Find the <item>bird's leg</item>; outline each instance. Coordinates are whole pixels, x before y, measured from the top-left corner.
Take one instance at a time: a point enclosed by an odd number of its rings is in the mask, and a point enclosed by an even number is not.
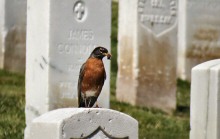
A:
[[[87,99],[85,99],[85,108],[88,108],[87,101]]]
[[[91,99],[90,100],[88,106],[89,107],[90,107]]]

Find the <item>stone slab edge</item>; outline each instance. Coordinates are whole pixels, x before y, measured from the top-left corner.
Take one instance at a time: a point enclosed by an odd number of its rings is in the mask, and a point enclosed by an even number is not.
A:
[[[191,87],[190,116],[190,122],[191,128],[190,135],[190,139],[198,139],[196,138],[202,139],[206,139],[210,130],[208,129],[208,125],[210,126],[208,121],[209,118],[214,116],[213,113],[209,113],[212,104],[210,106],[210,103],[212,103],[210,99],[211,90],[210,90],[213,83],[213,79],[211,75],[211,74],[216,67],[220,64],[220,60],[218,59],[219,60],[214,60],[203,63],[196,66],[192,69],[192,78]]]
[[[33,120],[32,124],[31,125],[31,137],[35,137],[31,139],[35,139],[39,138],[44,139],[68,139],[72,137],[81,138],[82,136],[82,130],[81,128],[84,128],[83,130],[83,137],[85,137],[89,135],[94,132],[97,128],[101,127],[105,132],[111,135],[116,136],[119,138],[124,136],[125,135],[132,139],[137,139],[138,137],[138,122],[130,116],[120,112],[113,110],[101,108],[63,108],[65,109],[60,109],[54,110],[43,115]],[[64,130],[65,132],[69,129],[71,129],[71,131],[67,132],[72,134],[70,135],[64,134]],[[93,128],[85,128],[86,125],[88,126],[86,127],[91,127]],[[43,129],[39,132],[38,129]],[[103,117],[99,117],[100,114]],[[89,122],[91,120],[94,122]],[[121,118],[123,117],[124,119]],[[78,132],[76,131],[79,130]]]

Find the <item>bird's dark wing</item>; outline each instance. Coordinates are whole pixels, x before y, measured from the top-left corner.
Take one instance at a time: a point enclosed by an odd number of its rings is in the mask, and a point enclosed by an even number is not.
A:
[[[78,102],[79,108],[80,106],[83,102],[82,103],[81,89],[81,85],[84,75],[84,71],[85,63],[81,66],[78,80]]]
[[[104,70],[104,82],[106,79],[106,72]],[[103,82],[103,84],[104,84],[104,83]]]

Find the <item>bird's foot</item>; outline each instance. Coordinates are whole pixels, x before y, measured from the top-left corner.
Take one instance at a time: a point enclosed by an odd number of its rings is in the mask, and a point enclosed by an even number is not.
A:
[[[95,108],[99,108],[98,104],[96,104]]]
[[[97,103],[96,104],[95,108],[102,108],[100,107],[99,107]]]

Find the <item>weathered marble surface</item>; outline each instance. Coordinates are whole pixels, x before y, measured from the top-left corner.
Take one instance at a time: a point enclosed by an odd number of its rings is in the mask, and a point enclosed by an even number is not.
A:
[[[64,109],[60,109],[49,112],[33,120],[30,131],[31,131],[31,139],[75,139],[81,138],[102,139],[106,138],[108,139],[112,138],[123,139],[138,139],[138,121],[129,116],[123,113],[116,111],[108,109],[98,108],[85,109],[81,108],[66,108]]]
[[[154,0],[150,1],[146,0],[119,0],[119,32],[118,39],[119,37],[118,50],[118,65],[117,88],[116,92],[118,100],[131,103],[131,104],[136,105],[157,108],[170,113],[176,108],[176,82],[177,36],[178,0]]]
[[[191,79],[191,69],[195,66],[201,63],[211,60],[215,59],[220,58],[220,15],[219,17],[220,9],[220,1],[216,0],[188,0],[184,1],[181,1],[180,8],[181,18],[179,24],[179,43],[178,48],[179,46],[178,53],[178,76],[182,79],[190,81]]]

